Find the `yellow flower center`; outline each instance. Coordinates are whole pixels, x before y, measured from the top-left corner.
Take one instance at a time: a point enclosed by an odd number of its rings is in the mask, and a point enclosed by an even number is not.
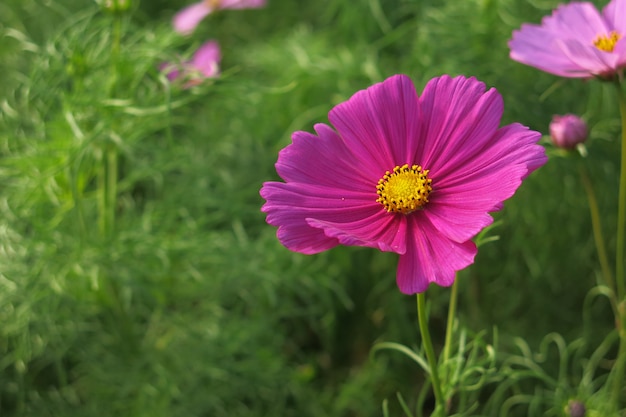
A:
[[[211,9],[214,10],[220,7],[221,3],[221,0],[205,0],[205,4]]]
[[[382,204],[388,212],[398,212],[404,214],[408,214],[422,208],[428,201],[429,194],[432,190],[431,184],[432,180],[427,177],[429,170],[423,170],[421,166],[404,164],[403,166],[396,166],[391,173],[389,170],[385,174],[379,181],[377,187],[377,193],[379,197],[376,201]]]
[[[593,43],[599,49],[606,52],[613,52],[615,45],[619,40],[622,36],[615,31],[611,31],[608,35],[601,35],[596,38]]]

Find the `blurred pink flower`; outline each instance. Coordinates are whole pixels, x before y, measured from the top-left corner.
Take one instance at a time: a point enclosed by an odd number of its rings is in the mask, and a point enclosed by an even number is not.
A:
[[[626,67],[626,0],[612,0],[601,13],[590,2],[575,2],[559,6],[551,15],[544,18],[541,25],[523,24],[520,30],[515,31],[509,43],[511,59],[559,76],[577,78],[590,78],[596,76],[608,79]]]
[[[552,141],[555,146],[567,149],[572,149],[578,144],[584,142],[588,136],[588,128],[586,123],[578,116],[571,114],[567,114],[565,115],[554,115],[549,127],[550,134]]]
[[[277,237],[290,250],[312,255],[340,244],[371,247],[400,254],[396,282],[403,293],[411,294],[425,291],[431,282],[446,287],[453,283],[456,272],[473,263],[477,250],[471,239],[494,220],[488,213],[502,209],[502,202],[512,196],[525,177],[546,162],[545,150],[536,144],[542,135],[519,124],[512,124],[499,128],[503,107],[502,97],[495,89],[486,90],[485,85],[474,78],[444,76],[432,79],[419,98],[410,77],[398,74],[357,93],[331,110],[328,117],[335,130],[325,124],[315,124],[316,135],[300,131],[293,133],[291,144],[279,152],[276,170],[284,182],[264,182],[260,194],[267,201],[262,208],[270,225],[278,226]]]
[[[186,7],[174,16],[173,23],[174,29],[181,34],[187,35],[193,32],[196,27],[206,16],[215,11],[221,9],[231,9],[260,8],[266,6],[266,0],[204,0]]]
[[[221,59],[221,54],[219,44],[215,41],[211,40],[200,46],[193,56],[191,60],[180,63],[181,64],[165,63],[160,66],[161,71],[165,72],[168,79],[171,81],[181,78],[187,82],[184,85],[185,88],[200,84],[205,78],[213,78],[219,76],[219,63]]]

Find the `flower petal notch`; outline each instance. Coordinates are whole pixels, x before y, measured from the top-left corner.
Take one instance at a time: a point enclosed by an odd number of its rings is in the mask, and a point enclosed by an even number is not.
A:
[[[432,282],[446,287],[453,283],[456,272],[473,263],[477,249],[471,239],[494,220],[488,213],[501,209],[503,201],[511,197],[527,176],[547,161],[544,148],[537,144],[542,135],[517,123],[499,127],[503,109],[503,100],[495,89],[486,90],[485,85],[474,78],[441,76],[430,80],[419,98],[410,77],[395,75],[356,94],[330,111],[329,119],[334,129],[324,124],[315,125],[315,134],[298,131],[293,134],[292,143],[280,151],[276,165],[277,172],[284,182],[265,182],[259,194],[267,201],[262,208],[268,223],[278,227],[277,236],[283,245],[296,252],[312,254],[327,250],[339,244],[371,247],[400,254],[396,283],[402,292],[408,294],[424,292]]]
[[[183,9],[175,15],[172,22],[175,31],[183,35],[188,35],[192,33],[200,22],[211,13],[221,9],[234,9],[261,8],[266,5],[266,0],[204,0],[190,5]]]
[[[509,44],[511,59],[558,76],[573,78],[594,78],[611,79],[626,67],[626,0],[612,0],[600,13],[591,2],[575,2],[559,6],[551,15],[544,18],[540,25],[530,24],[523,24],[519,30],[514,31]]]

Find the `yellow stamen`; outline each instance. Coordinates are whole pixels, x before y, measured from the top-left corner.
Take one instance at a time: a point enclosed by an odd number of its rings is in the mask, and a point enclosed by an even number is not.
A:
[[[608,35],[599,35],[593,42],[596,47],[601,50],[607,52],[613,52],[616,43],[620,40],[622,36],[615,31],[611,31]]]
[[[221,3],[221,0],[205,0],[205,4],[212,10],[218,9]]]
[[[427,177],[429,170],[423,170],[421,166],[404,164],[403,166],[396,166],[391,173],[389,170],[385,174],[379,181],[377,187],[377,193],[379,197],[376,201],[382,204],[388,212],[398,212],[404,214],[408,214],[422,208],[428,201],[428,197],[433,188],[431,186],[432,180]]]

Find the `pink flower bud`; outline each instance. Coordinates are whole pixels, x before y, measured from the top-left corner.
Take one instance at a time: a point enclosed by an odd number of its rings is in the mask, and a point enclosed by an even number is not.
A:
[[[584,142],[588,137],[588,128],[585,122],[578,116],[571,114],[564,115],[555,115],[552,120],[549,126],[550,134],[552,141],[555,146],[567,149],[572,149],[578,144]]]
[[[586,409],[585,405],[581,402],[577,400],[570,400],[566,408],[566,410],[569,414],[569,416],[574,417],[585,417],[586,413]]]

